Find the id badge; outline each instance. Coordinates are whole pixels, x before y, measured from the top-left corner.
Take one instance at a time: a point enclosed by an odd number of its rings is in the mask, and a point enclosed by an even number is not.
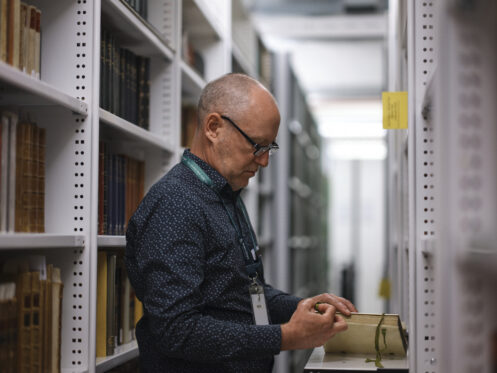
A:
[[[253,311],[254,319],[256,325],[268,325],[269,323],[267,308],[265,298],[264,291],[263,287],[257,284],[254,278],[254,282],[249,286],[249,291],[251,298]]]

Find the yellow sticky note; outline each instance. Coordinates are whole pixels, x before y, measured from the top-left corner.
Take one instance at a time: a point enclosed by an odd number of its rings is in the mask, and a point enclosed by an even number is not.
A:
[[[383,129],[408,129],[408,96],[407,92],[382,92],[383,114]]]

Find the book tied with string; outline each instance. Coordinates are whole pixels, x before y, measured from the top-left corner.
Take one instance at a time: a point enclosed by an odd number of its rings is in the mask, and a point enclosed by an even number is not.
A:
[[[346,331],[339,333],[330,339],[325,343],[324,348],[326,353],[362,354],[366,355],[375,354],[381,358],[389,355],[398,356],[405,356],[407,351],[407,336],[398,314],[381,314],[359,313],[353,313],[349,316],[341,315],[346,321],[349,327]]]

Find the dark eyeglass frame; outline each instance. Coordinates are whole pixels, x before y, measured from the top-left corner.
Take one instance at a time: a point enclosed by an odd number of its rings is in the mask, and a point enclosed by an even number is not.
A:
[[[221,114],[221,118],[227,121],[235,127],[249,142],[256,150],[253,152],[254,156],[260,156],[264,154],[269,151],[269,155],[273,154],[279,149],[279,145],[275,142],[273,142],[267,146],[263,146],[258,144],[247,135],[234,121],[227,116]]]

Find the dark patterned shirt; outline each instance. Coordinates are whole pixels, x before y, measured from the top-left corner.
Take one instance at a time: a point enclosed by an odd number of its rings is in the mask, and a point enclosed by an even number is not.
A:
[[[270,372],[273,364],[273,356],[279,353],[281,345],[281,324],[289,320],[300,299],[277,290],[268,285],[261,279],[265,291],[271,325],[254,325],[252,307],[248,289],[250,282],[246,269],[242,249],[236,239],[236,232],[216,192],[222,197],[227,207],[241,226],[244,242],[252,246],[250,233],[251,227],[236,204],[240,192],[233,192],[226,180],[217,171],[187,150],[183,155],[195,161],[214,182],[214,190],[200,181],[186,165],[179,163],[150,189],[130,221],[127,232],[126,263],[128,274],[137,296],[144,304],[144,315],[136,327],[142,370],[146,372]]]

